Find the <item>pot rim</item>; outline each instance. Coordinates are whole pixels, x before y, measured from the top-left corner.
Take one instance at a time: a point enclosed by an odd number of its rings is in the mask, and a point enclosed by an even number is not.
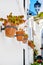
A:
[[[17,27],[15,26],[11,26],[8,25],[4,27],[7,28],[15,28],[17,31]]]

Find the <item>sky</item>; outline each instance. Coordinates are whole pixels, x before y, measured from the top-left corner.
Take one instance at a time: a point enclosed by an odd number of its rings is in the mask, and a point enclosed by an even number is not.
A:
[[[34,6],[34,2],[35,4],[37,0],[31,0],[30,1],[30,5],[29,9],[36,14],[36,13]],[[41,7],[39,12],[43,12],[43,0],[38,0],[41,4]]]
[[[39,1],[41,4],[40,12],[43,12],[43,0],[39,0]]]
[[[34,2],[35,4],[37,0],[30,0],[30,10],[36,14],[34,6]]]

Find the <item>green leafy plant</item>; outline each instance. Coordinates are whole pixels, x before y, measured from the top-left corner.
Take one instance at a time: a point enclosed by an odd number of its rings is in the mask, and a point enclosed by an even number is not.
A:
[[[36,49],[34,49],[34,52],[37,57],[38,54],[38,50]]]
[[[40,64],[41,63],[35,62],[32,64],[30,65],[40,65]],[[42,62],[41,65],[42,65],[43,65],[43,64]]]
[[[39,23],[39,20],[42,19],[43,19],[43,12],[41,12],[36,16],[34,16],[34,21],[36,21],[36,23]]]
[[[13,23],[17,25],[24,23],[26,20],[22,19],[24,18],[24,15],[22,15],[16,16],[12,15],[12,11],[8,16],[7,14],[7,19],[1,18],[0,17],[0,21],[4,21],[4,23],[7,22]]]
[[[43,61],[42,64],[43,65]]]
[[[36,49],[34,49],[34,61],[36,61],[36,58],[38,54],[38,50]]]
[[[41,65],[39,63],[35,62],[32,64],[30,65]]]
[[[40,13],[36,16],[39,17],[41,19],[43,19],[43,12]]]

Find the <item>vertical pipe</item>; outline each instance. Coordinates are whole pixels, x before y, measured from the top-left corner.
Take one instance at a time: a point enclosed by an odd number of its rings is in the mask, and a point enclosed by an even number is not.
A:
[[[23,1],[24,9],[25,11],[25,0],[23,0],[24,2]]]
[[[23,49],[23,65],[25,65],[25,49]]]

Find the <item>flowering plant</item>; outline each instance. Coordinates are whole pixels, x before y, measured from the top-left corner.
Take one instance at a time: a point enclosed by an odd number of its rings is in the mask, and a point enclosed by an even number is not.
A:
[[[7,14],[7,19],[0,18],[0,21],[3,21],[4,19],[4,24],[5,26],[7,22],[14,23],[12,24],[18,25],[23,23],[27,20],[24,20],[24,15],[14,16],[14,14],[13,16],[11,12],[8,16]]]

